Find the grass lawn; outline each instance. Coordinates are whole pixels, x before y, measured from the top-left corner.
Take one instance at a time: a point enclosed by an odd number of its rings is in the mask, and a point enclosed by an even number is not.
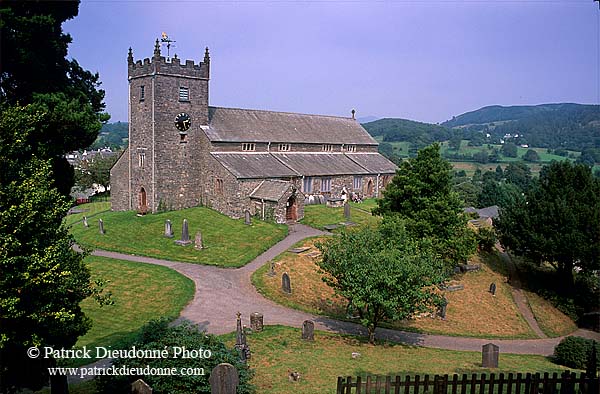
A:
[[[137,216],[134,211],[120,212],[105,212],[96,215],[88,228],[79,223],[72,226],[71,231],[78,243],[88,247],[178,261],[229,267],[239,267],[248,263],[287,235],[287,226],[253,220],[252,225],[245,225],[243,219],[234,220],[213,210],[203,207],[197,207],[183,210]],[[205,249],[196,250],[192,244],[184,247],[175,244],[174,240],[180,239],[182,222],[184,218],[188,220],[190,237],[193,241],[196,231],[201,231]],[[173,224],[174,238],[164,238],[164,225],[168,218]],[[99,234],[97,222],[100,218],[104,221],[105,235]]]
[[[558,310],[548,301],[533,292],[525,291],[529,305],[540,328],[548,337],[556,337],[563,336],[573,332],[577,329],[577,325],[567,316]]]
[[[304,217],[300,222],[303,224],[323,230],[326,225],[338,224],[346,222],[343,206],[334,208],[328,207],[324,204],[317,205],[305,205],[304,210]],[[371,199],[364,203],[351,205],[351,210],[350,221],[360,225],[376,225],[381,219],[365,211],[370,211],[369,207],[375,207],[374,199]],[[341,226],[333,231],[336,232],[341,231]]]
[[[68,226],[81,220],[82,220],[85,215],[89,219],[94,217],[101,213],[110,211],[111,207],[110,201],[103,202],[99,202],[82,204],[75,207],[74,208],[78,210],[82,210],[85,212],[68,215],[65,219],[65,224]]]
[[[111,291],[114,305],[99,306],[95,300],[91,299],[84,300],[81,305],[84,312],[92,321],[93,325],[89,332],[79,339],[76,346],[114,346],[136,334],[139,329],[150,320],[164,316],[176,318],[193,297],[195,289],[193,281],[171,269],[160,266],[91,256],[86,258],[92,273],[92,279],[101,278],[110,282],[105,285],[105,292]]]
[[[506,276],[495,266],[499,264],[494,255],[486,256],[484,260],[479,256],[472,257],[472,263],[481,264],[482,268],[479,272],[472,272],[457,276],[453,282],[463,284],[464,290],[446,293],[448,303],[446,320],[424,316],[411,321],[389,322],[384,326],[400,329],[448,335],[497,338],[535,338],[536,336],[521,316],[512,298],[510,286],[506,282]],[[307,256],[315,249],[312,244],[320,238],[314,238],[301,242],[299,246],[307,246],[313,249],[300,254],[285,252],[276,258],[275,269],[278,275],[271,277],[267,275],[268,265],[262,267],[253,274],[252,282],[259,292],[269,299],[286,306],[312,313],[332,316],[341,319],[345,318],[347,301],[335,295],[332,289],[322,281],[316,262],[319,256]],[[280,274],[287,271],[291,276],[292,295],[284,294],[281,290]],[[496,296],[492,296],[488,291],[492,282],[497,284]],[[489,268],[488,263],[494,268]]]
[[[302,341],[299,329],[280,326],[266,326],[263,332],[248,335],[248,343],[252,351],[252,357],[248,364],[257,372],[252,382],[257,386],[257,393],[275,394],[295,392],[302,393],[334,393],[338,376],[378,375],[437,374],[532,372],[561,372],[566,369],[552,363],[543,356],[500,354],[498,369],[485,369],[481,367],[481,352],[464,352],[424,348],[412,346],[386,343],[373,346],[359,338],[315,331],[315,342]],[[290,371],[300,372],[301,378],[299,382],[290,382],[287,377]],[[235,342],[235,333],[223,337],[231,347]],[[355,359],[351,357],[352,352],[359,352],[361,356]]]
[[[350,202],[351,209],[352,208],[356,208],[367,212],[371,212],[373,208],[377,207],[378,206],[377,201],[379,199],[374,198],[364,199],[361,203]]]

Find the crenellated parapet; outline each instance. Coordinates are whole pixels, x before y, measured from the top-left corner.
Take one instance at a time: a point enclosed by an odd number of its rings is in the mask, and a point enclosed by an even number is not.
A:
[[[207,47],[204,56],[204,61],[196,63],[192,60],[186,60],[183,62],[175,54],[172,58],[168,59],[160,54],[160,48],[157,39],[154,51],[154,55],[151,59],[147,58],[135,61],[133,57],[133,53],[130,47],[128,57],[128,78],[130,79],[138,77],[157,74],[170,75],[174,75],[194,78],[209,79],[209,69],[210,59]]]

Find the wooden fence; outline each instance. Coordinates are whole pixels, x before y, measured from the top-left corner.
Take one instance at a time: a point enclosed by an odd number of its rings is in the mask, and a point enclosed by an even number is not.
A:
[[[577,377],[575,373],[566,371],[559,376],[557,373],[551,374],[516,374],[510,373],[506,375],[501,373],[497,376],[493,373],[488,376],[484,374],[479,375],[473,374],[469,377],[465,374],[461,376],[455,374],[451,378],[447,375],[435,375],[432,380],[428,374],[423,377],[417,375],[412,378],[408,375],[402,380],[401,376],[391,377],[376,377],[368,376],[364,379],[358,376],[354,381],[352,377],[338,377],[336,394],[350,394],[354,393],[367,394],[467,394],[600,394],[600,378],[587,377],[583,372]]]

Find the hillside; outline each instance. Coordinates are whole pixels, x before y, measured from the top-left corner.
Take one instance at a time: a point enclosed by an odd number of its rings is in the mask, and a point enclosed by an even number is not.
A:
[[[89,148],[96,149],[105,147],[109,147],[117,149],[122,149],[127,145],[128,131],[128,122],[116,122],[114,123],[108,123],[103,125],[95,142]]]
[[[452,131],[448,128],[437,125],[404,119],[390,118],[385,118],[376,121],[363,124],[363,127],[373,136],[382,136],[383,141],[388,142],[394,142],[405,141],[422,146],[427,145],[435,141],[445,141],[451,137]]]

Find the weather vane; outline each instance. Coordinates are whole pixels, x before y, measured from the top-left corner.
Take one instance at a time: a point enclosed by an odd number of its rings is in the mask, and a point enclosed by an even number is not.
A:
[[[175,40],[171,40],[165,32],[162,32],[161,42],[162,44],[166,44],[167,50],[167,57],[170,57],[170,51],[171,43],[177,42]]]

